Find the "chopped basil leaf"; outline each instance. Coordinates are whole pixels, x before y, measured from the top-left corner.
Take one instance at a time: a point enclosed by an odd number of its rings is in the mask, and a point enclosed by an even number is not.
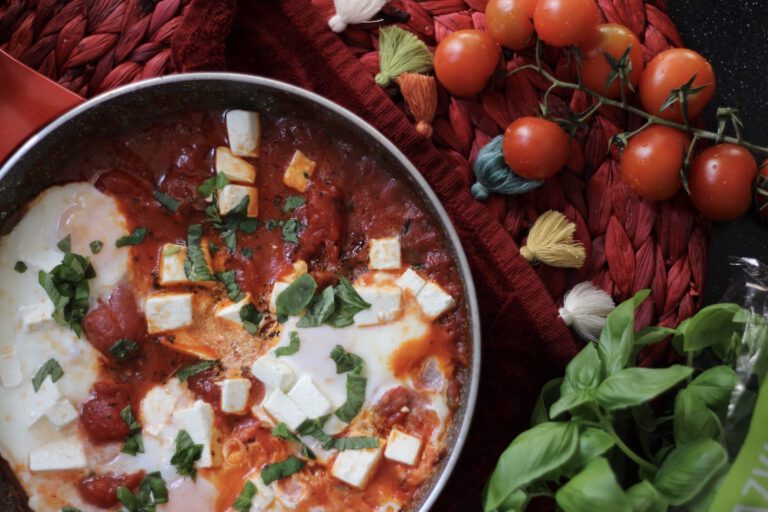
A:
[[[364,360],[358,355],[348,352],[340,345],[336,345],[332,351],[330,356],[336,364],[336,368],[337,374],[342,374],[351,371],[359,374],[364,366]]]
[[[143,242],[148,232],[148,227],[140,226],[135,228],[131,234],[118,238],[115,244],[116,248],[121,248],[127,246],[137,245]]]
[[[285,423],[281,422],[275,427],[271,431],[272,436],[286,440],[295,442],[299,444],[301,448],[301,454],[310,459],[315,459],[316,456],[312,450],[295,435],[289,430]]]
[[[233,503],[232,508],[237,512],[250,512],[253,498],[257,494],[257,489],[253,481],[247,480],[241,492]]]
[[[127,487],[123,486],[118,487],[115,492],[117,498],[128,512],[154,512],[156,505],[168,502],[168,492],[165,482],[159,472],[153,472],[146,475],[142,480],[135,496]]]
[[[352,372],[347,375],[346,387],[347,397],[346,401],[335,413],[338,418],[348,423],[352,421],[362,408],[365,398],[365,394],[367,382],[366,378],[354,372]]]
[[[175,440],[176,448],[175,452],[170,461],[176,468],[177,472],[182,476],[190,476],[192,480],[196,480],[196,470],[194,466],[195,462],[202,457],[203,444],[195,444],[189,434],[184,430],[180,430],[177,435]]]
[[[120,452],[135,456],[138,453],[144,453],[144,446],[140,423],[136,419],[132,412],[130,404],[121,409],[120,415],[129,428],[129,433],[125,440],[124,446]]]
[[[320,326],[333,316],[335,309],[335,295],[332,287],[328,285],[320,295],[316,296],[307,308],[307,312],[297,323],[297,327],[313,327]]]
[[[202,361],[193,365],[179,370],[176,375],[180,382],[185,382],[188,378],[193,376],[197,374],[210,369],[214,367],[218,362],[214,360],[205,360],[207,361]]]
[[[28,266],[22,261],[17,261],[14,266],[14,270],[19,273],[25,273],[28,268]]]
[[[187,260],[185,263],[185,271],[188,278],[192,281],[212,281],[214,277],[210,269],[201,245],[202,241],[202,226],[198,224],[188,226],[187,247]]]
[[[295,195],[296,196],[291,196],[287,197],[284,204],[281,208],[283,212],[287,213],[291,211],[304,205],[306,201],[304,197]]]
[[[251,248],[245,248],[241,249],[241,255],[245,258],[250,259],[253,255],[253,249]]]
[[[289,219],[283,223],[282,228],[282,238],[287,242],[297,244],[299,243],[298,236],[298,232],[303,228],[302,224],[295,219]]]
[[[337,306],[333,316],[327,322],[334,327],[342,327],[350,325],[354,322],[354,315],[363,310],[372,306],[364,300],[360,296],[350,283],[345,277],[341,277],[339,285],[334,290]]]
[[[50,376],[52,382],[56,382],[65,374],[60,364],[55,359],[51,358],[44,363],[38,370],[32,380],[33,388],[36,393],[39,390],[46,377]]]
[[[226,246],[232,255],[236,252],[237,244],[237,239],[236,235],[238,230],[247,233],[251,233],[255,232],[259,225],[259,219],[247,217],[247,213],[250,197],[244,196],[240,203],[222,218],[215,203],[205,209],[206,217],[207,221],[211,222],[216,230],[220,232]]]
[[[222,173],[217,173],[217,174],[207,179],[198,187],[198,191],[201,196],[206,198],[210,196],[215,190],[219,190],[224,188],[229,182],[228,178]]]
[[[239,315],[244,327],[250,334],[254,335],[258,332],[261,321],[263,317],[262,313],[258,311],[252,303],[248,303],[240,309]]]
[[[310,419],[306,420],[298,427],[297,432],[303,436],[309,436],[314,438],[321,442],[324,449],[329,449],[333,447],[334,439],[322,429],[326,416],[325,418],[315,419]]]
[[[270,219],[266,221],[265,225],[265,229],[270,232],[274,230],[277,226],[282,226],[282,221],[279,221],[274,219]]]
[[[57,246],[60,251],[64,253],[70,253],[71,251],[71,236],[72,235],[68,234],[66,236],[57,243]]]
[[[73,506],[65,506],[63,507],[62,507],[60,512],[80,512],[82,511],[78,508]]]
[[[99,240],[94,240],[89,243],[89,246],[93,254],[98,254],[101,250],[103,247],[103,242]]]
[[[259,219],[255,218],[248,217],[240,222],[238,226],[239,230],[248,234],[254,233],[258,228],[260,224]]]
[[[340,451],[351,450],[355,450],[375,448],[379,447],[379,439],[375,437],[360,436],[362,437],[345,437],[334,439],[334,448]]]
[[[88,280],[96,275],[89,259],[83,256],[69,252],[65,254],[63,261],[48,273],[41,270],[38,274],[38,281],[44,289],[54,305],[54,312],[52,316],[58,324],[70,326],[79,338],[82,333],[82,321],[88,311],[90,291]]]
[[[262,480],[266,486],[273,482],[292,475],[301,470],[304,466],[304,462],[300,459],[294,456],[289,456],[288,458],[280,462],[268,464],[262,469],[261,474]]]
[[[176,213],[180,206],[181,201],[159,191],[155,191],[155,197],[158,202],[159,203],[170,211]]]
[[[114,343],[108,350],[115,359],[119,361],[123,361],[127,359],[135,352],[139,350],[139,344],[136,342],[127,338],[121,338]]]
[[[245,298],[245,295],[239,287],[236,280],[236,273],[233,269],[229,271],[221,272],[216,273],[216,279],[225,285],[229,297],[233,302],[238,302]]]
[[[299,351],[300,347],[300,341],[298,333],[293,330],[290,334],[290,340],[287,346],[280,347],[275,350],[276,357],[292,355]]]
[[[276,301],[276,309],[278,320],[282,322],[286,320],[288,315],[297,315],[305,309],[313,299],[318,284],[310,274],[302,274],[277,296]]]

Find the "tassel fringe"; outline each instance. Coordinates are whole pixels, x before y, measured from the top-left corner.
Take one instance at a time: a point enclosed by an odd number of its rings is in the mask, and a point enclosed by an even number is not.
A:
[[[380,86],[385,87],[392,81],[404,73],[422,73],[428,71],[432,68],[432,55],[424,42],[412,33],[396,26],[389,26],[379,29],[379,49],[380,71],[374,79]]]
[[[434,77],[413,73],[406,73],[400,75],[397,80],[399,86],[404,99],[410,111],[417,123],[415,128],[419,133],[428,138],[432,136],[433,131],[432,126],[432,122],[434,118],[437,106],[437,90]]]
[[[566,325],[571,326],[582,339],[597,343],[608,316],[614,310],[615,305],[612,299],[606,292],[589,282],[584,282],[578,284],[565,294],[563,307],[559,311],[560,317]]]
[[[387,4],[389,0],[334,0],[336,14],[329,20],[328,24],[333,31],[338,33],[344,31],[349,24],[353,24],[367,22]]]
[[[576,226],[567,219],[562,213],[550,210],[540,216],[531,229],[528,236],[527,245],[521,248],[520,253],[525,259],[531,262],[538,261],[554,267],[571,268],[580,268],[584,263],[587,254],[582,244],[573,238]]]

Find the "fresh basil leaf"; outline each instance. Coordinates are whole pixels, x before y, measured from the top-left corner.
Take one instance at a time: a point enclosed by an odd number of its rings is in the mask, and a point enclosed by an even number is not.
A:
[[[71,251],[71,236],[72,235],[68,234],[66,236],[57,243],[57,247],[61,252],[66,253],[70,253]]]
[[[236,279],[236,273],[233,269],[229,271],[219,272],[214,275],[218,281],[224,284],[227,290],[228,296],[233,302],[238,302],[245,298],[245,293],[240,288]]]
[[[315,459],[316,455],[305,443],[289,430],[285,423],[281,422],[271,430],[271,435],[288,441],[292,441],[300,445],[302,455],[310,459]]]
[[[283,223],[282,228],[282,239],[287,242],[298,244],[299,242],[298,235],[299,231],[303,228],[302,224],[295,219],[289,219]]]
[[[741,311],[741,307],[735,304],[724,303],[711,305],[702,309],[692,317],[689,320],[681,331],[683,335],[683,348],[685,352],[698,351],[708,347],[721,340],[729,340],[738,327],[733,321],[734,316]]]
[[[722,445],[712,439],[702,439],[678,446],[667,456],[656,475],[653,482],[654,486],[670,505],[678,506],[684,504],[698,495],[711,479],[727,462],[728,456]]]
[[[613,437],[603,430],[592,427],[580,427],[578,448],[571,459],[566,463],[558,473],[569,477],[581,470],[591,461],[604,454],[609,450],[614,447],[615,441]]]
[[[334,291],[336,299],[336,309],[333,316],[328,321],[329,324],[338,328],[347,326],[353,324],[354,315],[360,311],[367,309],[371,307],[357,292],[351,284],[345,277],[341,277],[339,284]]]
[[[159,472],[153,472],[146,475],[142,480],[136,495],[132,494],[130,490],[124,486],[118,487],[116,491],[116,497],[128,512],[154,512],[156,509],[156,505],[168,502],[168,494],[166,485]]]
[[[725,407],[729,403],[732,393],[737,381],[736,373],[729,366],[720,365],[711,368],[703,372],[690,383],[687,389],[693,394],[703,401],[706,406],[715,410]]]
[[[268,219],[265,224],[265,229],[269,232],[273,231],[276,227],[281,226],[283,225],[282,221],[280,221],[273,219]]]
[[[295,280],[278,295],[276,299],[276,310],[279,321],[284,321],[290,315],[298,315],[309,305],[313,298],[317,288],[317,283],[310,274],[306,273],[300,276]]]
[[[336,345],[330,355],[331,359],[335,362],[337,374],[342,374],[351,371],[356,371],[359,373],[358,369],[362,369],[364,365],[364,360],[358,355],[348,352],[340,345]]]
[[[300,459],[294,456],[290,456],[286,459],[279,462],[268,464],[262,469],[261,474],[262,480],[265,485],[269,485],[273,482],[292,475],[300,471],[304,466],[304,462]]]
[[[14,266],[14,270],[19,273],[25,273],[28,268],[28,266],[22,261],[17,261]]]
[[[668,504],[648,480],[644,480],[627,489],[626,493],[632,506],[631,508],[632,512],[666,512],[668,508]]]
[[[555,499],[560,508],[565,512],[601,512],[630,511],[631,507],[629,499],[618,483],[616,477],[607,460],[601,456],[588,463],[584,470],[575,476],[557,491]]]
[[[203,197],[207,198],[212,195],[215,190],[219,190],[224,188],[229,182],[229,181],[225,174],[221,173],[218,173],[213,176],[205,180],[197,189],[199,194]]]
[[[243,257],[247,259],[248,259],[252,258],[253,254],[253,249],[251,248],[242,248],[240,252]]]
[[[243,232],[248,234],[252,234],[257,230],[260,225],[260,220],[256,218],[249,217],[240,221],[238,225],[238,229]],[[248,249],[251,251],[252,253],[252,249]],[[243,250],[246,251],[246,249]]]
[[[287,213],[291,211],[304,205],[306,201],[303,196],[294,195],[287,197],[284,204],[281,208],[284,213]]]
[[[115,245],[118,249],[126,246],[130,246],[137,245],[143,242],[148,232],[147,227],[141,226],[136,227],[130,235],[123,236],[117,239]]]
[[[187,261],[185,265],[185,270],[188,278],[192,281],[209,281],[214,280],[214,276],[209,266],[202,248],[202,226],[198,224],[188,226],[187,245]]]
[[[44,363],[37,371],[32,380],[33,388],[35,392],[39,391],[42,384],[46,377],[50,376],[52,382],[54,383],[63,377],[64,373],[63,369],[55,359],[51,358]]]
[[[609,376],[624,368],[628,363],[634,343],[634,321],[635,309],[645,301],[649,294],[650,290],[641,290],[632,298],[618,305],[607,318],[599,340],[598,350],[602,364],[604,374]]]
[[[145,504],[138,498],[125,486],[119,486],[115,492],[118,500],[125,508],[129,512],[143,512],[148,509],[145,508]]]
[[[363,436],[358,437],[345,437],[334,439],[334,448],[340,451],[351,450],[358,450],[376,448],[379,446],[379,440],[377,437]]]
[[[261,322],[263,317],[262,313],[258,311],[252,303],[248,303],[240,309],[239,314],[242,323],[247,332],[253,335],[257,334]]]
[[[675,442],[679,445],[700,439],[717,438],[722,432],[722,426],[717,416],[706,406],[704,402],[688,389],[683,389],[676,395],[675,402],[673,429]]]
[[[347,423],[351,422],[361,409],[364,403],[367,383],[367,379],[358,374],[353,371],[347,375],[346,386],[346,390],[347,396],[346,401],[335,413],[338,418]]]
[[[630,368],[621,370],[606,378],[599,386],[595,392],[595,397],[598,403],[609,410],[617,410],[641,404],[656,397],[672,388],[680,382],[690,376],[693,370],[688,366],[674,365],[668,368],[659,369],[643,368]]]
[[[88,258],[71,252],[65,254],[61,263],[55,267],[48,273],[41,270],[38,274],[38,280],[52,302],[54,306],[54,312],[52,316],[57,323],[70,327],[79,337],[82,333],[82,322],[88,311],[90,305],[89,301],[90,291],[88,280],[95,277],[95,271]]]
[[[298,333],[293,330],[290,334],[290,340],[288,345],[280,347],[275,350],[275,357],[287,356],[292,355],[299,351],[300,347],[300,341]]]
[[[159,204],[167,209],[172,212],[177,212],[180,206],[181,201],[159,191],[155,191],[155,197]]]
[[[593,400],[592,393],[600,384],[602,377],[601,364],[597,349],[589,342],[567,366],[565,377],[562,383],[559,400],[550,408],[550,417],[554,418],[583,404]]]
[[[521,512],[525,511],[530,498],[525,491],[519,489],[507,497],[500,506],[496,508],[494,512]]]
[[[237,512],[250,512],[253,498],[257,493],[256,485],[251,480],[247,480],[241,492],[233,503],[232,508]]]
[[[315,438],[322,444],[323,448],[327,450],[332,448],[335,442],[333,438],[322,429],[324,422],[322,419],[307,419],[297,429],[298,433],[303,436],[309,436]]]
[[[669,336],[677,333],[677,330],[665,327],[657,326],[650,326],[640,330],[635,336],[634,345],[638,347],[649,345],[661,341]]]
[[[335,306],[335,296],[333,288],[329,286],[324,289],[322,293],[314,298],[307,308],[307,312],[297,323],[297,327],[316,327],[321,325],[327,321],[334,314]]]
[[[210,369],[214,367],[218,362],[214,360],[205,360],[207,361],[202,361],[191,366],[186,367],[179,370],[176,375],[180,382],[185,382],[188,378],[193,376],[197,374]]]
[[[82,511],[78,508],[73,506],[65,506],[63,507],[62,507],[60,512],[80,512]]]
[[[140,347],[138,343],[132,340],[125,338],[121,338],[111,345],[108,350],[113,357],[114,358],[119,361],[124,361],[137,351],[138,351]]]
[[[131,406],[127,405],[121,410],[120,415],[123,420],[129,427],[129,433],[124,442],[124,446],[121,452],[134,456],[138,453],[145,453],[143,439],[141,432],[141,425],[136,419],[132,412]]]
[[[175,452],[170,461],[176,468],[179,475],[184,476],[190,476],[194,482],[196,479],[196,470],[194,466],[195,462],[201,458],[204,445],[194,443],[190,435],[184,430],[180,430],[175,439]]]
[[[547,382],[542,388],[532,414],[531,421],[531,426],[533,426],[550,421],[548,411],[552,405],[560,398],[560,390],[563,378],[556,378]]]
[[[103,242],[99,240],[94,240],[89,243],[89,246],[93,254],[98,254],[101,250],[103,247]]]
[[[547,422],[542,423],[519,435],[502,454],[490,479],[484,505],[484,511],[490,512],[496,509],[512,494],[544,476],[550,474],[565,465],[573,456],[578,448],[579,428],[574,422]]]

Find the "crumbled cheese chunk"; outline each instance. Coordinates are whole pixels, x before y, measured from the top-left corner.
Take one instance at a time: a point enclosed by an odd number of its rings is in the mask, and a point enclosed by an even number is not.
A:
[[[402,291],[399,287],[382,285],[383,286],[356,286],[354,287],[363,300],[372,306],[355,314],[354,319],[355,324],[362,326],[384,323],[394,320],[400,312],[401,308]]]
[[[40,330],[55,323],[52,317],[54,310],[53,304],[49,299],[44,302],[30,305],[20,308],[19,313],[22,325],[22,329],[27,332],[32,332]]]
[[[270,390],[275,390],[288,391],[295,381],[295,374],[292,368],[282,361],[278,360],[274,354],[270,352],[262,356],[254,362],[251,369],[253,376],[260,380]]]
[[[225,379],[220,383],[221,389],[221,410],[226,413],[239,414],[244,412],[248,401],[251,383],[247,378],[233,378],[231,379]]]
[[[283,180],[285,185],[303,193],[307,189],[309,180],[313,174],[316,166],[316,163],[310,159],[299,150],[296,150],[284,173]]]
[[[415,465],[417,461],[421,447],[421,439],[406,433],[394,427],[390,432],[388,439],[384,456],[388,459],[408,465]]]
[[[246,214],[249,217],[258,217],[259,208],[258,199],[258,189],[251,186],[228,184],[217,193],[217,204],[219,212],[222,216],[226,215],[239,206],[245,197],[249,198]]]
[[[417,301],[425,315],[432,319],[436,319],[441,315],[455,306],[455,302],[451,295],[446,292],[446,291],[436,283],[428,282],[417,295]]]
[[[191,407],[173,412],[173,422],[177,430],[185,430],[196,444],[202,444],[203,448],[201,456],[196,463],[196,467],[203,468],[213,467],[214,463],[212,449],[213,421],[213,411],[211,406],[207,403],[201,400],[197,400]]]
[[[155,386],[147,392],[140,404],[140,408],[139,412],[142,426],[144,431],[151,435],[157,436],[169,422],[170,423],[173,414],[183,393],[182,386],[177,379],[171,379],[163,385]]]
[[[230,148],[233,154],[238,156],[255,157],[259,155],[261,132],[260,118],[259,113],[245,110],[231,110],[226,113],[226,123]]]
[[[258,475],[250,480],[256,487],[256,493],[251,502],[250,512],[265,512],[272,509],[271,506],[275,499],[276,493],[274,487],[275,483],[274,482],[269,485],[264,484],[261,475]]]
[[[78,415],[77,411],[68,399],[63,399],[58,401],[46,410],[46,415],[51,423],[58,428],[62,428],[68,425],[77,419]]]
[[[369,258],[369,269],[384,270],[399,269],[401,266],[401,249],[399,237],[387,237],[389,238],[372,239],[370,243]]]
[[[0,348],[0,381],[4,388],[14,388],[21,384],[22,380],[22,373],[20,361],[16,354],[15,349],[12,345],[5,345]]]
[[[221,146],[216,148],[215,155],[215,162],[216,172],[224,174],[229,181],[250,184],[254,184],[256,177],[256,168],[245,160],[234,155],[229,148]]]
[[[149,334],[156,333],[182,328],[192,323],[192,309],[193,293],[160,293],[149,296],[146,300],[145,309]]]
[[[276,312],[276,303],[277,297],[291,284],[288,282],[278,281],[274,283],[272,292],[270,296],[269,308],[272,313]]]
[[[59,389],[57,385],[51,381],[50,377],[46,377],[36,393],[30,382],[27,394],[27,398],[24,406],[27,416],[27,426],[32,426],[45,415],[49,408],[53,406],[61,397]]]
[[[291,398],[280,390],[276,389],[268,396],[263,405],[264,409],[278,422],[283,422],[291,430],[295,431],[308,417]]]
[[[401,289],[410,291],[414,297],[416,296],[426,284],[426,281],[416,272],[412,268],[408,268],[397,280],[396,283]]]
[[[302,375],[287,395],[295,402],[308,418],[318,418],[332,413],[335,409],[334,405],[316,385],[308,375]]]
[[[240,312],[242,308],[252,302],[249,294],[248,294],[240,301],[235,303],[230,301],[222,305],[217,306],[214,313],[214,316],[221,319],[226,320],[232,323],[242,326],[242,321],[240,317]]]
[[[87,463],[84,446],[81,440],[77,436],[72,436],[37,447],[31,450],[29,457],[29,470],[35,472],[65,470],[81,469],[85,468]]]
[[[162,246],[161,251],[158,280],[161,286],[170,286],[189,282],[188,278],[185,271],[185,263],[187,259],[187,247],[177,244],[167,243]]]
[[[382,452],[381,445],[384,443],[380,443],[378,448],[358,450],[348,450],[340,452],[336,458],[332,467],[331,473],[334,477],[347,484],[359,489],[365,488],[377,465],[381,458]]]

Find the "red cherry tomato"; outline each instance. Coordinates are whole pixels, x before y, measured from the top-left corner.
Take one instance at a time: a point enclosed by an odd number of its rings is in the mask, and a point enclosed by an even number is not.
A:
[[[752,186],[757,174],[757,164],[751,153],[741,146],[726,143],[713,146],[702,152],[694,161],[688,177],[688,184],[694,206],[707,218],[721,221],[734,220],[748,211],[752,197]]]
[[[621,157],[620,167],[622,178],[627,185],[639,195],[645,199],[657,201],[668,199],[674,195],[681,187],[680,171],[683,164],[684,156],[688,149],[690,141],[685,133],[676,129],[659,125],[654,125],[647,128],[637,135],[631,138]]]
[[[457,96],[468,96],[479,93],[483,88],[498,65],[501,52],[499,47],[487,33],[479,30],[470,29],[456,31],[441,41],[436,49],[434,61],[435,72],[439,80],[448,91]]]
[[[532,43],[534,27],[532,19],[537,0],[489,0],[486,9],[486,31],[496,42],[505,47],[518,50],[528,47]]]
[[[616,98],[621,95],[620,80],[617,76],[606,91],[606,85],[608,77],[611,72],[611,67],[605,55],[609,55],[617,61],[621,59],[629,46],[629,63],[631,67],[629,71],[628,80],[632,87],[636,88],[640,80],[643,68],[642,46],[639,41],[629,29],[619,24],[604,24],[597,26],[593,34],[581,45],[582,63],[582,81],[587,88],[612,98]],[[628,86],[625,92],[630,91]]]
[[[567,161],[570,153],[570,141],[567,133],[555,123],[548,120],[532,117],[522,117],[512,123],[507,127],[503,141],[503,150],[505,161],[515,173],[527,179],[537,180],[549,178],[561,170]]]
[[[601,18],[600,13],[595,0],[539,0],[534,11],[534,25],[539,38],[548,44],[555,46],[564,46],[578,44],[585,40],[591,35]]]
[[[690,96],[688,100],[688,118],[692,118],[702,111],[711,99],[715,91],[715,77],[712,67],[706,59],[696,52],[687,49],[675,48],[660,53],[649,62],[641,77],[639,89],[640,100],[646,112],[657,115],[671,121],[681,122],[683,118],[679,102],[659,112],[664,103],[673,91],[684,85],[695,75],[694,88],[704,87],[704,89]]]
[[[755,201],[761,215],[764,219],[768,219],[768,160],[764,161],[759,170],[755,197]]]

